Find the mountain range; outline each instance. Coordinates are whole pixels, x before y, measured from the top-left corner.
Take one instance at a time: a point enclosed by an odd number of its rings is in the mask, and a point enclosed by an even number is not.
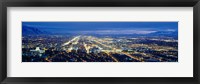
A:
[[[116,36],[121,35],[125,35],[125,36],[129,35],[133,36],[131,35],[138,36],[169,36],[178,37],[178,31],[157,31],[155,32],[154,32],[146,34],[94,34],[94,35],[110,35],[112,36],[115,35]],[[52,32],[46,31],[43,30],[35,27],[32,27],[23,25],[22,28],[22,35],[34,35],[49,34],[54,34]],[[92,33],[88,35],[93,35]],[[65,34],[69,34],[71,33],[67,33]],[[64,33],[59,33],[62,34]],[[57,34],[59,34],[58,32]],[[76,34],[75,32],[74,34]]]
[[[22,26],[22,35],[36,35],[45,34],[49,34],[50,32],[40,30],[39,28],[32,27],[26,26]]]

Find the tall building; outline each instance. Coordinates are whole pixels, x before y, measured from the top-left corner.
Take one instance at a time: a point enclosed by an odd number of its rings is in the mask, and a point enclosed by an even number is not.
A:
[[[101,52],[101,50],[97,47],[92,47],[94,48],[90,48],[90,53],[95,53],[96,54]]]
[[[42,56],[42,53],[45,53],[45,50],[40,50],[39,46],[38,48],[37,46],[35,50],[30,50],[30,51],[33,55],[37,55]]]

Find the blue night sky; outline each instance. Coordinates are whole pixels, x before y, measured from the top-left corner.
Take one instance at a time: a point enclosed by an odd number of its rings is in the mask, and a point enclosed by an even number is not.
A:
[[[37,28],[43,31],[46,31],[54,33],[76,33],[74,32],[83,33],[99,33],[103,34],[112,33],[131,34],[133,33],[142,34],[146,34],[159,31],[177,31],[178,29],[178,22],[22,22],[22,25],[25,26]]]

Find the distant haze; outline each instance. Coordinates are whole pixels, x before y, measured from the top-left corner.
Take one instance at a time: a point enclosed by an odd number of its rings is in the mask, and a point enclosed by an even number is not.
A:
[[[178,22],[22,22],[23,31],[24,30],[29,31],[28,28],[36,28],[37,30],[54,33],[65,33],[90,34],[148,34],[162,31],[166,31],[173,32],[178,31]]]

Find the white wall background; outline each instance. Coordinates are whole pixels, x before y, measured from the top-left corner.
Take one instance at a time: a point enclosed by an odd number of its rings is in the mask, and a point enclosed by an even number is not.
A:
[[[8,7],[7,15],[8,23],[7,27],[8,31],[8,41],[7,39],[8,45],[8,61],[8,68],[7,66],[8,72],[8,77],[193,77],[193,7],[51,7]],[[108,62],[101,63],[97,62],[95,63],[89,62],[85,63],[79,62],[80,63],[72,62],[56,62],[58,63],[53,62],[49,63],[45,62],[29,63],[22,63],[21,46],[21,36],[22,30],[21,32],[22,21],[179,21],[179,37],[178,41],[179,45],[178,50],[179,48],[179,62],[158,62],[154,63],[144,62],[123,62],[119,63],[113,62],[106,63]]]

